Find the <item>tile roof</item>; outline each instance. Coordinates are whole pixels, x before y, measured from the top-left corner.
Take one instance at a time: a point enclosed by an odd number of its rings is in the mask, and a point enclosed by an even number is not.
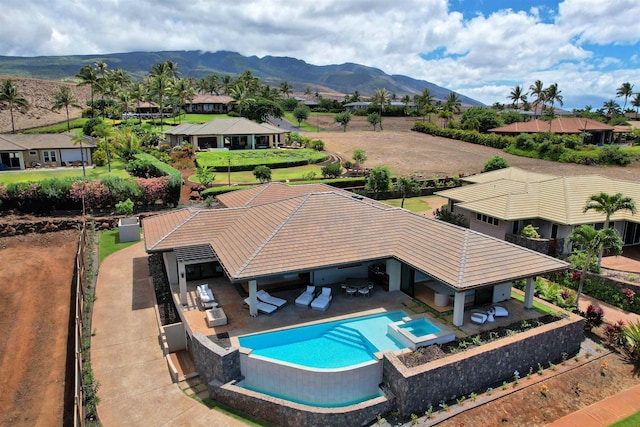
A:
[[[286,133],[286,131],[268,124],[260,124],[244,118],[218,118],[202,124],[184,124],[165,131],[166,134],[181,135],[238,135],[261,134],[277,134]]]
[[[0,150],[5,151],[19,151],[43,149],[79,149],[79,145],[74,145],[73,140],[74,134],[62,133],[58,134],[4,134],[0,135]],[[94,138],[86,137],[83,142],[87,148],[94,146]]]
[[[262,204],[236,208],[192,210],[185,209],[144,219],[145,246],[148,252],[171,250],[180,247],[210,244],[230,279],[237,282],[264,276],[304,271],[388,258],[396,258],[456,288],[467,289],[495,284],[566,268],[566,263],[512,244],[401,209],[354,198],[340,191],[305,194]]]
[[[187,103],[196,104],[207,103],[216,104],[228,104],[234,100],[230,96],[222,95],[198,94],[193,97],[191,101],[187,101]]]
[[[442,191],[436,194],[459,202],[457,206],[471,211],[489,215],[502,220],[513,221],[523,219],[541,218],[555,223],[569,225],[590,224],[604,221],[605,216],[592,210],[583,214],[584,206],[591,195],[603,192],[612,194],[621,193],[636,200],[640,200],[640,184],[633,182],[617,180],[597,175],[588,175],[564,177],[551,176],[545,180],[543,174],[511,174],[504,172],[497,174],[490,173],[479,175],[495,176],[496,180],[489,180],[475,184]],[[640,222],[640,217],[627,211],[619,211],[610,217],[612,221],[625,220]],[[513,179],[500,178],[502,176],[513,176]],[[523,179],[518,182],[517,177]]]
[[[561,134],[579,134],[585,131],[591,132],[596,131],[613,131],[615,128],[604,123],[590,119],[580,118],[571,118],[561,117],[559,118],[554,118],[551,124],[551,132]],[[549,122],[538,119],[532,121],[512,123],[508,125],[496,128],[489,129],[489,132],[500,133],[530,133],[549,132]]]
[[[525,182],[537,182],[549,180],[558,177],[554,175],[545,174],[529,171],[516,167],[510,167],[469,176],[462,178],[463,181],[478,183],[493,181],[500,179],[507,179]]]

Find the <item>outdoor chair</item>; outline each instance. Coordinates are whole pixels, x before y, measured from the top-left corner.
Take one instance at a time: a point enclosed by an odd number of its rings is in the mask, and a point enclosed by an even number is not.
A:
[[[487,320],[487,313],[481,310],[475,309],[470,311],[470,319],[473,323],[480,324],[484,324]]]
[[[497,317],[507,317],[509,314],[507,309],[501,306],[493,306],[494,311],[495,311],[494,315]]]
[[[354,296],[357,292],[358,290],[355,288],[351,287],[347,287],[346,290],[346,295],[349,296]]]
[[[331,292],[331,288],[327,287],[323,287],[321,292],[319,296],[314,299],[311,303],[311,308],[315,310],[324,311],[328,309],[330,302],[332,298]]]
[[[257,307],[258,311],[266,314],[270,314],[277,310],[278,307],[274,305],[263,302],[259,300],[257,302]],[[246,297],[244,301],[246,305],[250,307],[250,299]]]
[[[257,292],[257,298],[261,301],[269,304],[274,305],[279,308],[283,307],[287,302],[287,300],[270,295],[267,291],[263,290],[261,290]]]
[[[309,285],[308,284],[306,290],[297,297],[295,301],[295,305],[299,306],[308,307],[314,299],[316,290],[315,286]]]

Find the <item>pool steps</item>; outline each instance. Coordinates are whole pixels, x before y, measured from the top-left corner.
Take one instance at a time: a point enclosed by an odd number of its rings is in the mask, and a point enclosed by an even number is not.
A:
[[[371,352],[372,348],[368,341],[364,338],[360,332],[353,328],[342,325],[338,325],[321,334],[325,338],[344,343],[348,345],[360,348],[365,351]],[[374,348],[373,351],[377,351]]]

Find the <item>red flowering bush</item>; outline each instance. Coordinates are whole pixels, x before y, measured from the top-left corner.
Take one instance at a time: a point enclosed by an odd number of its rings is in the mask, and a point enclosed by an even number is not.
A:
[[[603,330],[607,343],[612,346],[624,346],[625,342],[624,332],[625,320],[619,320],[613,325],[607,325]]]
[[[136,184],[143,190],[140,199],[143,204],[150,205],[154,204],[158,200],[167,200],[169,193],[169,177],[163,176],[164,177],[152,178],[140,178],[136,179]]]
[[[625,288],[621,291],[624,297],[626,303],[630,305],[633,305],[635,297],[635,291],[632,290],[627,288]]]
[[[70,195],[71,199],[77,202],[81,202],[84,196],[84,203],[86,208],[96,208],[104,206],[108,201],[110,197],[110,191],[105,185],[97,181],[88,181],[80,180],[74,182],[71,187]]]

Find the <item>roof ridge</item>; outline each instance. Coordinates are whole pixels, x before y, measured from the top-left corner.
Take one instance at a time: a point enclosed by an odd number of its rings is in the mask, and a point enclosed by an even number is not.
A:
[[[568,181],[566,176],[563,176],[562,179],[564,192],[564,196],[563,198],[565,211],[566,213],[565,218],[566,224],[573,224],[571,216],[571,212],[569,204],[569,190]]]
[[[457,280],[457,285],[463,284],[464,279],[464,273],[466,266],[468,246],[469,246],[470,234],[471,234],[469,229],[466,229],[464,233],[464,238],[459,265],[459,270]]]
[[[273,182],[269,182],[269,183],[265,185],[259,186],[260,189],[258,191],[255,195],[249,198],[245,204],[245,206],[248,206],[250,202],[257,198],[259,196],[263,194],[264,192],[265,191],[272,186]]]
[[[298,204],[280,223],[265,240],[254,252],[237,271],[236,275],[244,271],[251,262],[265,247],[293,216],[305,203],[309,199],[313,193],[309,193],[311,194],[304,195],[302,200]]]
[[[170,230],[166,233],[161,238],[157,240],[153,246],[148,249],[152,249],[158,245],[166,239],[178,229],[199,214],[203,210],[197,210],[192,212],[191,213],[184,221],[183,221]],[[190,211],[192,211],[188,208],[185,208],[185,210]],[[169,215],[173,212],[169,212],[165,215]]]

